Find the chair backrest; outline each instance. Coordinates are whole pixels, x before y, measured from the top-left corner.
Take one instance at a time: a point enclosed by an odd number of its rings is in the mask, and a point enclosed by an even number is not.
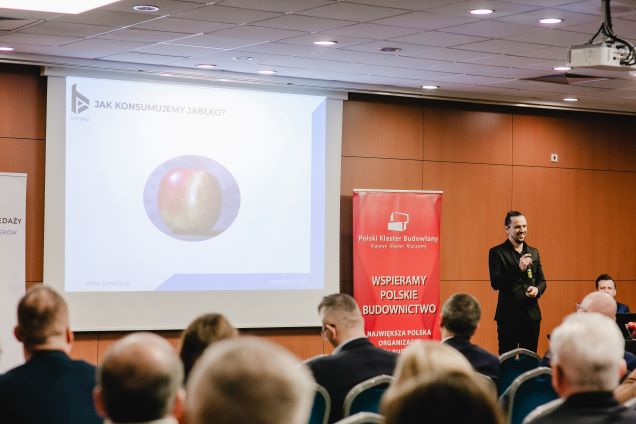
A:
[[[535,352],[522,348],[518,348],[503,354],[499,357],[500,363],[498,386],[498,391],[500,395],[504,393],[515,379],[524,372],[537,368],[541,359]]]
[[[540,367],[524,373],[517,377],[510,386],[506,393],[509,399],[509,407],[507,415],[507,424],[522,424],[524,418],[532,411],[536,408],[558,398],[557,394],[554,390],[551,383],[551,369],[546,367]]]
[[[538,419],[550,413],[563,404],[564,400],[560,398],[558,398],[547,403],[539,406],[529,413],[524,419],[522,424],[530,424],[534,422]]]
[[[489,376],[487,375],[476,372],[478,379],[482,381],[485,385],[487,389],[491,392],[495,399],[498,397],[498,390],[496,382]]]
[[[331,407],[331,401],[330,396],[326,389],[323,386],[316,384],[315,387],[316,390],[311,412],[309,419],[309,424],[327,424]]]
[[[385,421],[385,417],[379,414],[370,412],[360,412],[353,415],[346,417],[338,421],[334,424],[383,424]]]
[[[380,375],[361,382],[350,389],[345,398],[343,405],[344,417],[360,412],[371,412],[378,413],[380,400],[385,391],[393,379],[393,377],[388,375]]]

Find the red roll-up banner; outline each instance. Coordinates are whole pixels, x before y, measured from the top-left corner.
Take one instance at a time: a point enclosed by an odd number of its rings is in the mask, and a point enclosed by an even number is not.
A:
[[[438,321],[439,295],[440,230],[442,191],[353,190],[353,245],[354,297],[359,305],[365,320],[365,330],[368,337],[375,345],[388,350],[400,352],[413,341],[423,339],[439,339],[440,330]]]

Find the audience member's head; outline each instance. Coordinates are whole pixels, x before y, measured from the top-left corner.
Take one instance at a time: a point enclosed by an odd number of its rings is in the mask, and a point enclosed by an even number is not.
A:
[[[73,336],[69,326],[68,310],[65,300],[52,288],[42,285],[38,285],[28,290],[19,302],[17,313],[18,323],[15,329],[15,336],[23,344],[27,360],[34,351],[41,350],[60,350],[70,354]]]
[[[578,306],[577,310],[580,312],[594,312],[599,313],[613,320],[615,320],[617,308],[617,304],[613,297],[601,291],[595,291],[586,295]]]
[[[382,411],[386,417],[386,424],[418,424],[427,422],[436,423],[501,424],[502,420],[501,412],[493,397],[474,375],[453,371],[440,372],[420,377],[409,381],[397,390],[395,394],[382,406]]]
[[[108,349],[98,370],[94,396],[96,408],[101,415],[116,423],[133,423],[157,420],[171,415],[178,417],[182,414],[184,401],[184,391],[182,387],[183,368],[175,350],[166,340],[152,333],[135,333],[121,339]]]
[[[595,282],[597,291],[605,292],[606,293],[613,297],[617,296],[616,295],[616,284],[612,277],[608,274],[602,274],[597,277]]]
[[[425,376],[452,371],[472,375],[474,371],[473,367],[461,353],[448,345],[433,341],[420,341],[412,344],[407,347],[398,358],[394,373],[394,379],[383,397],[382,402],[383,405],[390,401],[403,386],[411,381],[419,378]]]
[[[224,340],[210,346],[195,365],[187,385],[187,415],[189,424],[225,424],[244,423],[267,424],[305,424],[308,419],[314,395],[314,383],[309,370],[285,349],[265,340],[252,337],[237,337]]]
[[[224,315],[213,313],[198,316],[182,333],[180,356],[184,366],[185,380],[187,380],[194,364],[203,353],[206,348],[213,343],[220,340],[238,335],[237,329],[232,326]]]
[[[611,391],[615,389],[626,368],[624,358],[624,339],[614,320],[597,313],[576,313],[566,317],[562,324],[551,333],[550,348],[553,356],[551,362],[553,371],[552,380],[554,388],[561,397],[566,397],[574,393],[598,391]]]
[[[456,336],[465,337],[469,339],[472,337],[478,327],[481,316],[481,308],[479,303],[476,298],[468,294],[463,293],[459,293],[451,296],[444,304],[441,311],[441,319],[440,324],[442,328],[442,338]]]
[[[364,328],[364,319],[356,302],[351,296],[343,293],[327,295],[323,298],[318,307],[318,311],[321,317],[323,337],[327,339],[333,346],[337,346],[350,339],[357,337],[362,337],[365,335]]]

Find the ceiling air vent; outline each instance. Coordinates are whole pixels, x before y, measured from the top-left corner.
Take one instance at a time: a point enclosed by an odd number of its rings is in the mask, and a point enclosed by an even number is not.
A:
[[[559,74],[554,74],[536,77],[526,78],[522,80],[545,82],[570,85],[582,84],[597,81],[609,80],[614,79],[607,77],[593,76],[571,73],[557,73]]]

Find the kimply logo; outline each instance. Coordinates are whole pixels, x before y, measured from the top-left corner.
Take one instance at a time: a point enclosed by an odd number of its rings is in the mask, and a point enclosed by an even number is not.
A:
[[[89,108],[89,103],[90,103],[89,99],[80,93],[77,89],[76,84],[72,84],[72,109],[73,113],[79,114]]]

